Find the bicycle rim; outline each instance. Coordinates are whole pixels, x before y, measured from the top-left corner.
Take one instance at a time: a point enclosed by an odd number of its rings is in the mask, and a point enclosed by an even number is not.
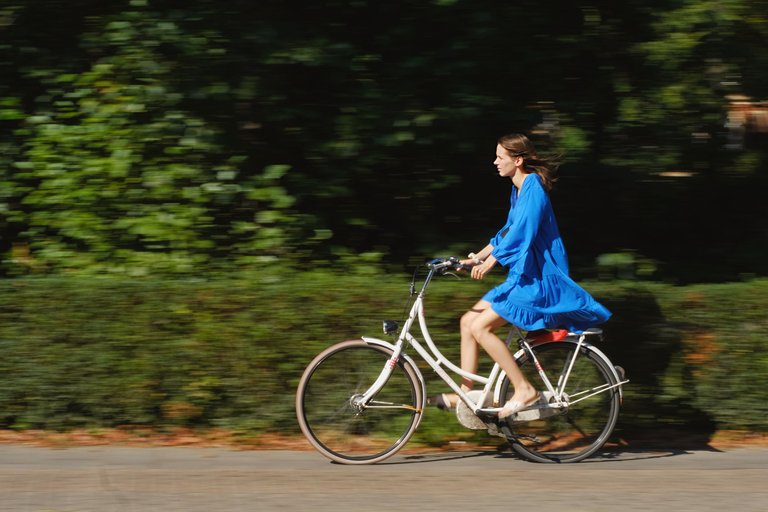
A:
[[[419,382],[412,368],[401,358],[388,381],[367,407],[361,411],[352,406],[352,398],[364,393],[379,376],[392,352],[387,348],[358,341],[347,341],[329,348],[316,357],[305,370],[297,391],[297,415],[302,432],[318,451],[334,461],[347,464],[369,464],[381,461],[393,455],[406,443],[418,425],[422,413],[423,399]]]
[[[608,365],[586,347],[582,348],[575,361],[565,389],[570,402],[569,407],[560,413],[526,423],[507,423],[514,436],[510,440],[513,449],[523,457],[536,462],[577,462],[593,454],[603,446],[614,429],[618,417],[620,404],[618,387],[586,397],[602,387],[610,386],[617,383]],[[532,348],[536,357],[552,381],[553,386],[557,386],[557,377],[565,371],[576,349],[576,342],[556,342]],[[530,382],[544,384],[525,354],[517,362]],[[512,396],[506,377],[502,387],[502,396]]]

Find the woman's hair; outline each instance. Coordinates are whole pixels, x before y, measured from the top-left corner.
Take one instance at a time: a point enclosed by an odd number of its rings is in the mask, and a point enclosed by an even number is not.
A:
[[[519,134],[509,134],[503,136],[498,139],[498,143],[513,156],[520,156],[524,158],[524,167],[526,171],[535,173],[540,176],[543,185],[547,191],[551,190],[555,181],[557,181],[557,170],[560,164],[559,158],[555,157],[539,157],[533,144],[525,135]]]

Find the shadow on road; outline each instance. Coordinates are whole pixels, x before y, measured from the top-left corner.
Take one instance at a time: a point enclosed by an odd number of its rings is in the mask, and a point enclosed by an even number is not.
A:
[[[378,465],[395,465],[429,463],[436,463],[482,457],[504,458],[524,460],[512,451],[490,450],[451,452],[445,451],[438,452],[406,455],[395,459],[379,463]],[[610,462],[622,462],[666,458],[692,454],[686,449],[661,449],[613,448],[596,454],[581,462],[581,464],[590,464]]]
[[[684,455],[689,455],[693,452],[683,449],[616,449],[599,453],[581,462],[582,463],[620,462],[666,458]]]

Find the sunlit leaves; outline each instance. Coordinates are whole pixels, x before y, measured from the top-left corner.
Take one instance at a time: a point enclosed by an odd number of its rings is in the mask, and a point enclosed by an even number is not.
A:
[[[140,273],[160,271],[189,271],[201,264],[212,264],[215,253],[230,248],[236,257],[260,257],[279,251],[289,224],[279,210],[291,207],[294,201],[278,183],[288,166],[268,166],[262,175],[241,173],[246,158],[232,154],[223,147],[223,136],[217,128],[185,107],[187,92],[173,76],[178,63],[156,49],[160,43],[196,48],[206,42],[188,35],[157,13],[130,11],[107,23],[103,31],[88,36],[89,45],[102,35],[106,45],[93,49],[97,58],[89,69],[80,74],[66,73],[57,76],[49,93],[40,102],[38,113],[26,119],[30,134],[16,166],[22,187],[25,229],[21,235],[39,265],[47,268]],[[209,88],[214,94],[225,93],[228,87],[220,84]],[[247,223],[254,225],[250,231],[238,227]]]

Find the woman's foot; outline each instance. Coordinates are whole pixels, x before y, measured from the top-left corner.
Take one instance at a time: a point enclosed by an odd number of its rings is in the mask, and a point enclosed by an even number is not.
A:
[[[455,393],[443,393],[427,399],[427,405],[434,405],[443,410],[450,411],[455,409],[459,401],[459,396]],[[471,388],[462,385],[462,389],[465,393],[471,391]]]
[[[540,396],[539,392],[531,387],[533,391],[532,393],[528,392],[521,394],[516,393],[511,399],[507,401],[499,413],[498,418],[503,419],[513,414],[515,414],[529,407],[539,400]]]
[[[454,409],[458,400],[458,396],[453,393],[447,394],[443,393],[430,398],[427,400],[428,405],[435,405],[438,409],[442,410],[449,411]]]

